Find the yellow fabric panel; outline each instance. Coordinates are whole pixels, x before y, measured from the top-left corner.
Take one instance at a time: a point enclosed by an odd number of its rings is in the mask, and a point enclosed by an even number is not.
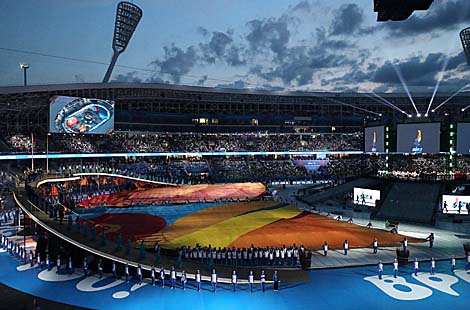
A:
[[[296,216],[303,211],[291,206],[288,206],[283,208],[271,210],[264,210],[243,215],[231,218],[213,225],[203,228],[188,234],[174,239],[166,244],[166,246],[173,248],[179,247],[185,245],[193,246],[197,243],[205,246],[210,244],[216,247],[223,247],[227,246],[240,236],[255,229],[256,229],[282,219],[289,219]]]
[[[174,239],[188,234],[198,230],[248,212],[270,207],[280,203],[276,201],[256,201],[252,202],[242,202],[225,204],[204,209],[198,211],[187,215],[177,220],[169,226],[164,228],[162,231],[149,237],[145,238],[146,245],[153,248],[153,244],[157,241],[162,245],[167,245],[165,244]]]

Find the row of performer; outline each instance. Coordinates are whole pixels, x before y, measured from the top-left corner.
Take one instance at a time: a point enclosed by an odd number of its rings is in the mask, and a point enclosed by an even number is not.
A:
[[[181,247],[178,252],[179,256],[189,261],[198,261],[206,263],[212,259],[216,264],[221,264],[238,266],[269,265],[296,265],[302,255],[306,250],[303,244],[297,247],[295,243],[291,246],[273,247],[256,247],[252,244],[249,248],[217,248],[209,246],[203,247],[198,244],[194,247],[186,246]],[[375,237],[371,244],[372,250],[374,254],[378,254],[379,242]],[[345,256],[348,254],[350,247],[348,240],[343,241],[342,249]],[[322,247],[324,257],[328,255],[329,248],[329,244],[325,241]],[[406,237],[401,242],[405,251],[408,246],[408,241]],[[158,244],[155,244],[155,250],[158,250]]]
[[[71,256],[64,263],[59,254],[54,264],[47,253],[43,261],[39,252],[37,252],[36,263],[41,270],[45,269],[51,272],[54,266],[57,274],[73,274],[75,271]],[[267,280],[264,269],[256,280],[253,271],[250,271],[247,280],[239,279],[237,272],[234,270],[229,280],[233,291],[236,291],[238,284],[244,283],[248,284],[249,291],[253,292],[255,284],[259,284],[262,292],[265,292]],[[31,268],[35,266],[35,256],[32,250],[29,251],[27,261],[26,258],[26,250],[17,243],[15,243],[2,235],[2,248],[6,250],[12,255],[30,264]],[[187,289],[188,275],[184,270],[177,273],[173,266],[169,272],[169,287],[174,290],[177,286],[177,276],[183,290]],[[151,285],[158,285],[163,288],[167,285],[165,269],[162,267],[157,269],[153,265],[150,270],[150,277]],[[208,279],[214,293],[217,291],[217,286],[220,281],[215,269],[213,269]],[[198,269],[196,274],[189,276],[195,280],[197,291],[200,291],[204,277]],[[90,276],[92,272],[89,267],[88,260],[85,256],[82,265],[84,278]],[[135,274],[139,285],[143,284],[143,271],[142,266],[138,263]],[[277,270],[272,274],[272,280],[274,291],[278,291],[280,282]],[[119,280],[118,268],[118,264],[112,260],[111,272],[115,280]],[[129,264],[125,263],[123,276],[127,284],[130,280],[131,276]],[[97,263],[97,274],[99,278],[103,278],[103,260],[100,258]],[[227,279],[221,282],[227,283]]]
[[[220,264],[236,266],[283,265],[297,265],[299,261],[299,257],[306,250],[304,246],[297,247],[295,243],[293,246],[286,247],[284,244],[282,247],[268,247],[262,248],[252,245],[248,248],[223,248],[219,247],[218,249],[209,245],[208,247],[204,247],[197,245],[192,248],[189,246],[182,246],[178,251],[178,256],[187,261],[197,261],[205,263],[212,261],[216,264]],[[158,246],[156,244],[155,249],[157,250]]]
[[[434,275],[436,268],[436,261],[434,257],[432,257],[429,264],[429,271],[430,275]],[[420,269],[420,263],[416,257],[413,263],[413,272],[416,277]],[[398,260],[394,258],[393,267],[393,274],[394,278],[397,278],[399,266]],[[384,268],[382,261],[379,261],[378,266],[378,278],[381,280],[383,276]],[[452,254],[450,261],[450,269],[453,274],[455,272],[456,260]],[[470,253],[467,253],[465,260],[465,269],[466,271],[470,270]]]

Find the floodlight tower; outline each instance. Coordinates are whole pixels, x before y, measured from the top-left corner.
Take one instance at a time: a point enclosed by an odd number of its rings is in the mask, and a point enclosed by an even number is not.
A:
[[[124,52],[127,47],[132,36],[142,16],[143,12],[139,7],[132,3],[123,1],[118,3],[116,14],[115,24],[112,47],[113,51],[113,56],[103,80],[103,84],[109,82],[109,80],[117,60],[118,56]]]
[[[466,56],[467,64],[470,65],[470,27],[467,27],[460,32],[460,37],[464,51]]]
[[[24,86],[27,86],[27,71],[29,68],[29,64],[25,63],[20,63],[20,68],[23,69]]]

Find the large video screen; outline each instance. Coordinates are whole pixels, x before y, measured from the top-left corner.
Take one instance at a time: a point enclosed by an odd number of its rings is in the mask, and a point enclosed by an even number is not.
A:
[[[378,126],[374,127],[366,127],[365,130],[364,140],[365,146],[365,152],[383,152],[385,151],[384,146],[384,126]]]
[[[380,191],[378,190],[374,190],[354,187],[353,191],[354,203],[360,205],[365,205],[375,207],[376,205],[376,200],[380,200]]]
[[[456,150],[458,154],[470,154],[470,123],[458,123],[457,128],[457,148]]]
[[[442,198],[442,207],[441,209],[443,213],[456,214],[469,214],[470,204],[470,196],[445,195],[443,195]]]
[[[401,124],[397,125],[397,152],[408,153],[440,153],[440,123],[417,123],[415,124]]]
[[[98,99],[62,96],[55,96],[50,103],[50,114],[49,129],[51,133],[86,134],[107,134],[113,131],[114,127],[114,101]]]

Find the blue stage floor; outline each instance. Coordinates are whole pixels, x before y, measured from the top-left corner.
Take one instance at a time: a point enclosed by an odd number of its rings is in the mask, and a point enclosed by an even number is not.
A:
[[[310,271],[313,281],[306,283],[282,283],[280,292],[274,292],[269,284],[266,292],[262,293],[259,287],[251,294],[246,286],[239,286],[237,292],[232,292],[230,285],[219,285],[217,293],[212,293],[209,284],[203,284],[203,291],[198,293],[194,288],[194,283],[190,283],[187,290],[155,287],[148,285],[137,286],[135,282],[125,283],[121,281],[115,282],[110,278],[99,281],[96,276],[85,279],[78,274],[70,276],[66,275],[57,278],[54,271],[43,271],[25,266],[2,250],[0,254],[0,281],[6,285],[24,292],[44,298],[73,305],[98,309],[239,309],[372,309],[390,309],[399,307],[416,310],[442,309],[447,306],[453,309],[468,309],[470,296],[470,272],[464,272],[464,261],[457,261],[458,273],[451,276],[449,262],[438,262],[436,277],[429,277],[429,263],[421,263],[422,270],[417,279],[413,278],[411,267],[401,268],[397,281],[406,281],[404,285],[398,283],[392,288],[391,266],[385,265],[385,276],[383,281],[377,281],[376,267],[365,267]],[[379,289],[373,282],[385,284],[385,288]]]

